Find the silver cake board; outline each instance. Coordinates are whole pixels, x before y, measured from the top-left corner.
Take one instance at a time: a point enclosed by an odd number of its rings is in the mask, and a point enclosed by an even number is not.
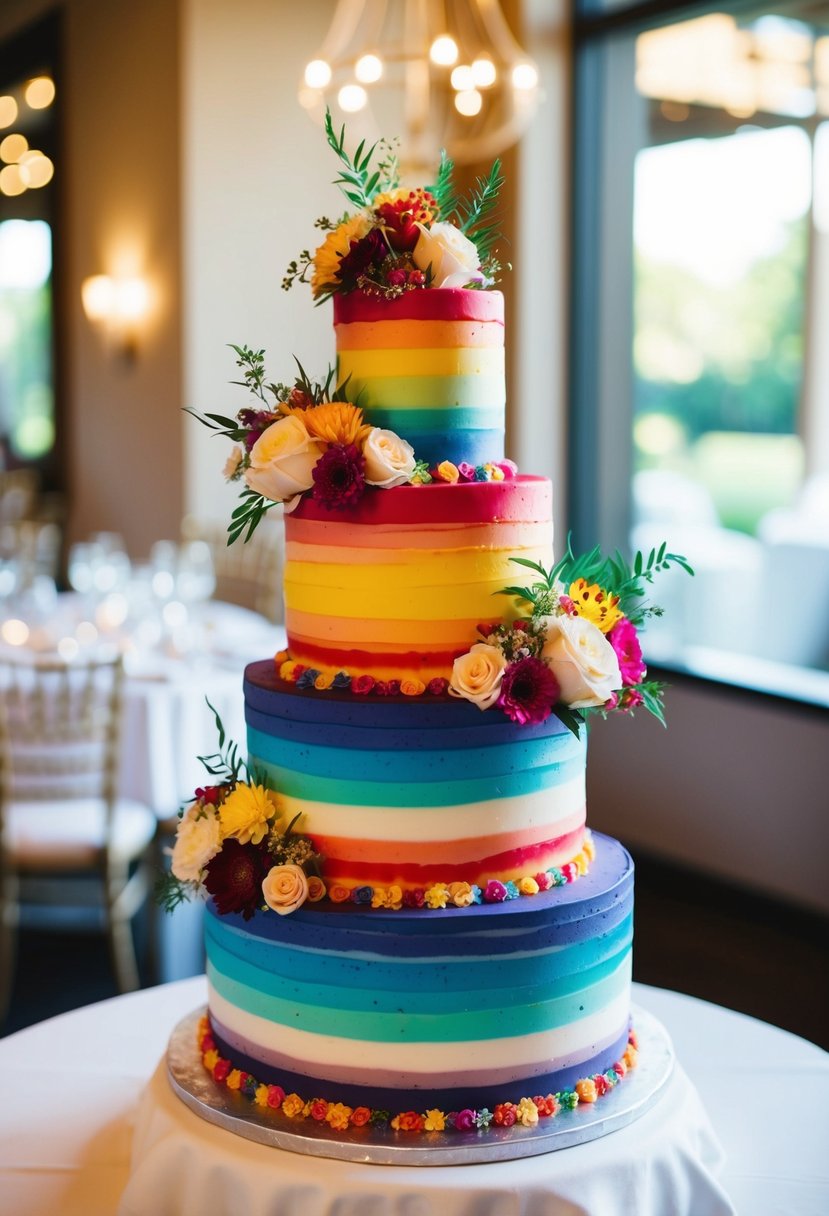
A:
[[[673,1072],[674,1054],[670,1037],[661,1023],[648,1012],[635,1006],[632,1015],[639,1042],[638,1065],[616,1086],[593,1104],[583,1104],[540,1121],[534,1128],[492,1126],[485,1130],[416,1133],[398,1132],[387,1126],[368,1125],[339,1133],[312,1119],[291,1122],[285,1115],[260,1106],[212,1079],[203,1064],[197,1041],[197,1026],[206,1009],[197,1009],[179,1022],[170,1037],[167,1054],[168,1077],[174,1092],[194,1112],[207,1121],[254,1142],[297,1153],[379,1165],[451,1166],[510,1160],[539,1155],[595,1140],[626,1126],[645,1113],[663,1092]]]

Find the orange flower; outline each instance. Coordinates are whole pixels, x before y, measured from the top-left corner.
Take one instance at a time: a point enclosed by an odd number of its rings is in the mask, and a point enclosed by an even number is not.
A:
[[[394,1117],[391,1122],[391,1126],[394,1130],[409,1131],[419,1131],[423,1130],[424,1124],[424,1120],[422,1116],[414,1111],[406,1111]]]
[[[350,1121],[353,1126],[362,1127],[371,1119],[371,1110],[364,1106],[355,1108],[351,1113]]]
[[[401,681],[401,694],[408,696],[418,696],[425,692],[425,685],[422,681],[415,677],[410,677]]]
[[[295,1118],[299,1116],[303,1113],[305,1105],[300,1097],[295,1093],[291,1093],[285,1097],[282,1103],[282,1112],[289,1118]]]
[[[575,1086],[575,1090],[579,1097],[580,1101],[588,1104],[593,1103],[597,1100],[598,1095],[595,1082],[590,1078],[578,1081]]]
[[[329,444],[348,445],[353,444],[360,447],[371,428],[364,420],[361,407],[345,402],[330,402],[303,409],[292,409],[290,412],[298,416],[311,436]]]
[[[308,878],[308,893],[307,898],[309,902],[316,902],[322,899],[326,894],[326,889],[325,884],[320,877],[313,875]]]
[[[353,1112],[351,1108],[341,1103],[330,1104],[327,1110],[325,1118],[327,1123],[335,1130],[342,1131],[347,1129],[350,1118]]]
[[[331,901],[335,903],[345,902],[350,899],[350,889],[338,884],[333,884],[328,890],[328,896]]]

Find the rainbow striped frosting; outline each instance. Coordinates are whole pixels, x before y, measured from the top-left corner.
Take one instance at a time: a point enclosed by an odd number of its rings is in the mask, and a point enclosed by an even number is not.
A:
[[[629,1021],[633,888],[633,864],[619,842],[598,836],[595,866],[579,882],[526,900],[461,910],[385,912],[345,905],[324,911],[312,904],[287,917],[258,913],[249,923],[235,915],[219,917],[209,904],[206,923],[210,1019],[219,1052],[260,1079],[300,1093],[381,1109],[476,1108],[562,1090],[582,1076],[610,1068],[626,1048]]]
[[[412,444],[417,457],[431,465],[447,460],[478,465],[503,459],[505,418],[504,303],[501,292],[460,289],[428,289],[408,292],[391,301],[357,292],[334,296],[334,319],[337,355],[337,380],[349,398],[362,406],[368,423],[393,431]]]
[[[554,717],[536,726],[516,726],[504,714],[483,712],[469,702],[452,699],[414,700],[403,697],[366,700],[347,693],[304,693],[278,679],[271,661],[248,665],[244,685],[249,758],[279,794],[281,808],[289,820],[301,813],[298,830],[310,836],[325,859],[325,882],[354,887],[366,884],[412,890],[438,882],[466,882],[484,887],[489,879],[510,881],[571,862],[583,848],[585,825],[585,739],[574,735]]]
[[[515,615],[514,601],[496,593],[515,581],[519,569],[510,559],[518,556],[551,565],[553,540],[551,484],[544,478],[522,476],[510,481],[409,486],[367,492],[345,518],[305,497],[286,519],[285,618],[290,659],[322,671],[369,674],[379,679],[450,677],[453,660],[475,643],[477,624]]]

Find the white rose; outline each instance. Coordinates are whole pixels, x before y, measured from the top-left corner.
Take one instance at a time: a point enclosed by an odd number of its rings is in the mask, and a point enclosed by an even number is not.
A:
[[[309,890],[307,877],[301,867],[294,864],[274,866],[263,880],[262,888],[265,901],[269,908],[281,915],[290,914],[303,904],[308,897]]]
[[[252,490],[275,502],[282,502],[309,489],[313,483],[313,471],[322,451],[321,444],[310,437],[301,420],[293,414],[270,425],[255,442],[250,453],[250,466],[245,473],[245,481]]]
[[[557,678],[561,689],[561,701],[572,708],[583,708],[602,705],[623,685],[617,656],[609,641],[596,625],[582,617],[562,615],[551,619],[542,656]]]
[[[506,659],[498,648],[485,643],[477,643],[471,647],[470,651],[454,660],[449,689],[451,695],[468,700],[475,704],[482,710],[489,708],[498,699],[503,673],[507,665]]]
[[[219,852],[221,845],[220,823],[215,808],[210,804],[193,803],[177,825],[177,832],[172,854],[172,872],[181,881],[200,882],[205,865]]]
[[[416,265],[424,272],[431,266],[432,277],[431,286],[437,288],[460,288],[471,282],[484,282],[484,276],[481,271],[478,251],[474,243],[453,224],[446,222],[435,222],[428,229],[420,225],[420,235],[412,255]]]
[[[385,488],[390,488],[408,482],[414,470],[416,461],[413,448],[392,431],[373,427],[364,442],[363,453],[365,460],[365,479],[368,484]]]

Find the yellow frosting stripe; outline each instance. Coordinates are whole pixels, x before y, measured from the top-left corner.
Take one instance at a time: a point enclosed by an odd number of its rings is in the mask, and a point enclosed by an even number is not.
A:
[[[469,618],[471,614],[481,620],[490,620],[509,613],[507,597],[495,598],[507,581],[502,573],[499,577],[473,585],[467,584],[458,585],[450,581],[415,587],[405,587],[385,577],[369,581],[363,568],[358,581],[345,589],[340,585],[335,590],[319,584],[298,584],[285,578],[285,607],[308,613],[318,611],[324,603],[331,615],[346,618],[365,618],[369,612],[375,619],[398,620],[402,619],[431,620]],[[451,580],[451,570],[447,570],[447,579]]]
[[[426,376],[494,376],[504,372],[504,348],[484,347],[452,349],[439,348],[419,349],[348,350],[340,352],[338,359],[338,375],[340,382],[350,376],[356,381],[389,377]]]
[[[372,566],[360,563],[355,553],[345,550],[339,563],[307,562],[287,562],[285,570],[286,586],[312,586],[326,589],[367,590],[372,583],[392,581],[396,588],[408,588],[454,586],[478,582],[497,582],[501,585],[514,580],[515,568],[509,561],[511,553],[497,550],[474,550],[455,553],[449,562],[444,553],[419,553],[411,555],[411,561],[395,566],[393,574],[372,572]],[[546,547],[528,548],[521,550],[521,556],[541,564],[548,560],[549,551]]]
[[[358,618],[345,621],[333,618],[329,615],[289,608],[286,612],[286,625],[292,639],[333,647],[355,646],[374,649],[380,646],[395,647],[399,650],[407,644],[403,639],[417,638],[421,649],[434,645],[457,646],[466,649],[476,637],[477,618],[461,618],[454,620],[382,620]],[[501,613],[490,613],[485,620],[492,620]]]
[[[429,349],[504,346],[504,329],[500,323],[479,321],[448,321],[409,320],[374,322],[354,322],[335,326],[337,351],[421,348]]]

